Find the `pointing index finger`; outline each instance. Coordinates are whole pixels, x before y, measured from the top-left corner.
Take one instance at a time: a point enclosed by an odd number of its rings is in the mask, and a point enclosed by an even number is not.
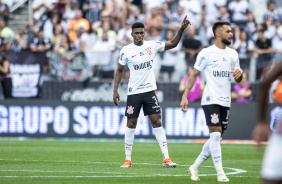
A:
[[[186,21],[187,15],[186,15],[184,19],[184,21]]]

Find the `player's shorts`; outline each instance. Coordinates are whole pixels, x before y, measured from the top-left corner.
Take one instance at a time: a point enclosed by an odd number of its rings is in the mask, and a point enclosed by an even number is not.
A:
[[[282,135],[280,135],[273,133],[270,137],[267,147],[265,151],[263,160],[261,174],[263,179],[272,180],[282,180],[282,155],[281,157],[282,149]]]
[[[223,131],[227,129],[228,122],[229,110],[231,108],[215,104],[211,104],[213,105],[203,105],[202,107],[204,111],[206,119],[206,124],[209,126],[221,126]]]
[[[127,98],[127,102],[126,107],[125,116],[134,118],[138,118],[139,116],[140,110],[143,105],[144,116],[148,115],[157,114],[161,113],[160,107],[155,91],[149,91],[151,92],[139,93],[141,94],[128,95]]]

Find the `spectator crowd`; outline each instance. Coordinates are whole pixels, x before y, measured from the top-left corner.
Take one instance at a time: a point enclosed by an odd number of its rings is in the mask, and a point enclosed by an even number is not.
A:
[[[15,52],[29,50],[33,52],[46,52],[50,59],[49,63],[50,67],[54,66],[52,58],[59,57],[62,65],[78,61],[85,62],[86,69],[91,71],[85,76],[89,77],[108,78],[112,79],[117,65],[118,53],[122,47],[132,42],[131,31],[131,24],[137,21],[145,23],[146,40],[159,40],[164,41],[172,38],[180,27],[182,21],[186,14],[192,24],[184,35],[179,46],[169,52],[158,55],[159,63],[157,81],[172,81],[173,76],[180,67],[184,73],[173,81],[178,82],[186,76],[189,67],[193,67],[198,53],[205,47],[212,45],[215,41],[212,30],[212,24],[217,21],[227,21],[232,22],[233,40],[230,46],[238,51],[241,67],[248,77],[250,73],[251,60],[255,60],[255,81],[259,81],[277,57],[281,57],[282,51],[282,8],[272,0],[48,0],[34,0],[32,5],[33,13],[33,20],[28,21],[24,26],[21,32],[15,33],[9,26],[9,12],[4,4],[0,1],[0,51],[9,50]],[[249,92],[250,84],[246,80],[244,84],[237,86],[236,91],[240,91],[246,84],[248,88],[245,92]],[[234,99],[245,102],[247,97],[234,94]],[[125,69],[124,78],[129,78],[129,72]],[[179,66],[182,58],[184,67]],[[55,73],[48,70],[50,76]],[[70,77],[64,80],[75,80]],[[165,73],[169,77],[164,77]]]

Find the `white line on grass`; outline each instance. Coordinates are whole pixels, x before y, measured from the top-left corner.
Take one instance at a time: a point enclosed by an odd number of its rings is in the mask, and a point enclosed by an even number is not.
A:
[[[19,161],[30,162],[53,162],[58,163],[56,162],[65,163],[86,163],[105,164],[120,164],[120,162],[101,162],[83,161],[62,161],[44,160],[29,160],[11,159],[0,159],[1,160]],[[50,171],[24,170],[0,170],[0,171],[17,172],[76,172],[76,171]],[[244,170],[235,168],[222,167],[229,170],[232,170],[232,172],[229,172],[225,174],[227,175],[236,175],[241,173],[245,173],[248,171]],[[123,174],[125,173],[106,172],[82,172],[85,173],[91,173],[110,174]],[[160,164],[142,163],[134,163],[135,166],[135,164],[144,165],[162,165]],[[210,176],[215,175],[217,174],[199,174],[199,176]],[[188,176],[186,175],[161,175],[164,176]],[[148,177],[155,176],[160,176],[160,174],[156,174],[158,175],[148,175]],[[191,165],[178,165],[178,167],[181,166],[187,167]],[[201,166],[204,167],[215,167],[213,166]],[[102,176],[94,176],[97,177],[104,177]],[[137,175],[132,175],[138,177],[140,177]],[[122,176],[116,176],[119,177],[124,177]],[[130,173],[133,174],[137,174],[135,173]],[[132,177],[130,176],[125,176],[128,177]],[[2,177],[1,175],[0,177]],[[112,175],[111,177],[113,177]]]

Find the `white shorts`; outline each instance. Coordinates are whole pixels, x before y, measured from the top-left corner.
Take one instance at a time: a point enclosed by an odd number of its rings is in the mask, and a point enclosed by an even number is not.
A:
[[[273,133],[270,137],[268,144],[265,151],[263,160],[261,174],[263,179],[272,180],[282,180],[282,136],[277,134]]]

